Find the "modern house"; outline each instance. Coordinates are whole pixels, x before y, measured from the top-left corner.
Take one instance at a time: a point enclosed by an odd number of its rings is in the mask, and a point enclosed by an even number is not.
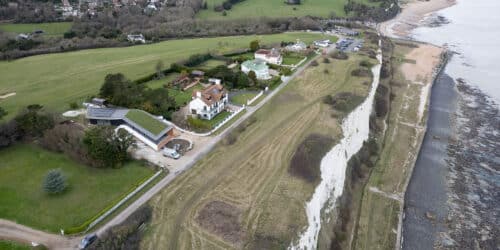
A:
[[[133,43],[140,42],[140,43],[144,43],[146,42],[144,36],[141,34],[131,34],[127,35],[128,42],[129,41]]]
[[[307,49],[307,45],[303,42],[299,40],[297,40],[296,43],[289,45],[285,47],[285,50],[290,51],[299,52],[304,50]]]
[[[161,121],[152,115],[144,111],[135,109],[110,108],[94,107],[90,106],[87,108],[86,117],[90,123],[96,125],[111,125],[124,129],[141,141],[152,148],[158,151],[171,140],[174,138],[174,131],[173,127]]]
[[[256,78],[262,80],[267,80],[271,78],[269,71],[269,67],[266,63],[266,62],[259,59],[254,59],[256,60],[248,60],[242,63],[241,66],[241,71],[247,74],[251,71],[254,71],[256,75]]]
[[[255,59],[259,59],[267,62],[268,63],[274,64],[281,65],[283,59],[280,53],[277,49],[273,48],[270,50],[264,49],[260,49],[255,52],[254,55]]]
[[[221,84],[215,84],[208,87],[201,91],[198,90],[193,92],[192,100],[189,104],[189,108],[192,115],[195,115],[202,119],[210,120],[218,114],[223,111],[228,103],[228,94],[223,85]]]

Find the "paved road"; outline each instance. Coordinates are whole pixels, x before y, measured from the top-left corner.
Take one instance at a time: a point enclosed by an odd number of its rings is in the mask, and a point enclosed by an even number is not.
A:
[[[301,73],[309,64],[312,60],[300,67],[289,77],[273,91],[266,95],[257,105],[247,107],[247,112],[241,117],[222,132],[214,137],[206,143],[197,146],[201,147],[198,152],[189,159],[181,166],[179,166],[175,172],[171,172],[154,186],[117,215],[94,232],[101,236],[108,229],[125,221],[130,215],[147,202],[175,179],[179,175],[188,170],[199,160],[209,153],[217,144],[222,139],[236,127],[247,119],[279,92],[293,79]],[[19,242],[29,243],[34,242],[41,243],[52,249],[76,249],[82,237],[66,237],[37,230],[8,221],[0,219],[0,239],[7,239]],[[320,56],[317,56],[313,59],[316,59]]]

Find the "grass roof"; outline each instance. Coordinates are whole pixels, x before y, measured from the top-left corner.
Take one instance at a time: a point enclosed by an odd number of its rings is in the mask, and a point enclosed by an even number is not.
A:
[[[126,113],[126,118],[127,118],[151,133],[155,135],[157,135],[165,129],[168,128],[166,124],[156,119],[152,116],[144,111],[131,109],[133,110],[129,110],[127,114]]]

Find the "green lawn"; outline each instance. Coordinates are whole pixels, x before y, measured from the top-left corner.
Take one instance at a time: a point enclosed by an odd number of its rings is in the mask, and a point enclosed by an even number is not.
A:
[[[264,44],[276,43],[298,39],[308,43],[323,37],[322,35],[302,32],[291,32],[279,34],[187,39],[179,40],[172,40],[154,44],[121,48],[105,48],[63,53],[34,56],[11,61],[0,61],[0,94],[16,92],[16,95],[0,101],[0,105],[8,111],[9,115],[5,119],[12,118],[21,108],[34,103],[40,104],[54,111],[64,111],[70,102],[76,101],[80,102],[90,95],[95,95],[102,84],[106,74],[122,72],[130,79],[136,79],[155,72],[155,67],[158,61],[162,60],[165,66],[184,59],[196,53],[205,53],[209,50],[222,53],[248,47],[250,41],[258,39]]]
[[[230,101],[235,104],[240,105],[245,105],[247,104],[247,100],[249,100],[255,97],[258,93],[259,92],[254,92],[256,93],[246,93],[236,94],[233,96],[231,96]]]
[[[268,17],[294,17],[310,15],[314,16],[327,17],[333,12],[338,16],[342,17],[345,16],[344,7],[348,0],[302,0],[302,5],[287,5],[281,0],[247,0],[233,5],[232,9],[226,12],[228,16],[223,16],[221,12],[215,12],[213,9],[214,5],[220,5],[224,0],[207,0],[208,6],[208,10],[202,10],[198,13],[197,17],[204,19],[233,19],[255,17],[265,16]]]
[[[283,60],[282,64],[285,65],[295,65],[305,58],[305,56],[293,55],[283,56]]]
[[[16,242],[8,241],[4,240],[0,240],[0,250],[28,250],[32,248],[28,246],[27,245],[23,245]]]
[[[72,24],[71,22],[56,22],[54,23],[44,23],[22,24],[0,24],[0,29],[7,32],[20,33],[29,33],[35,30],[44,30],[44,35],[51,36],[61,36],[67,31],[71,28]]]
[[[210,120],[201,119],[199,120],[206,124],[211,128],[213,128],[218,124],[221,122],[231,114],[232,113],[225,111],[223,111]]]
[[[156,119],[149,114],[145,112],[146,111],[131,109],[126,115],[126,117],[148,131],[155,135],[157,135],[168,127],[166,124]]]
[[[213,59],[211,59],[207,61],[196,67],[204,70],[208,70],[216,67],[220,65],[226,65],[225,61]]]
[[[78,226],[130,191],[140,182],[153,174],[152,170],[143,166],[138,162],[132,162],[119,169],[103,169],[93,168],[76,163],[64,155],[47,151],[33,145],[25,144],[18,144],[4,149],[0,150],[0,201],[0,217],[39,229],[57,232],[62,228]],[[69,187],[62,195],[50,196],[43,192],[41,187],[44,177],[49,170],[60,168],[66,176]]]

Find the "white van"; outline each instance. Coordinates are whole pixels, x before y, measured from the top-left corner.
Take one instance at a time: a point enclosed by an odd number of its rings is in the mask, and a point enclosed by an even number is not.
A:
[[[179,159],[180,157],[180,155],[176,150],[168,148],[164,147],[166,148],[163,148],[163,152],[162,152],[164,156],[175,159]]]

